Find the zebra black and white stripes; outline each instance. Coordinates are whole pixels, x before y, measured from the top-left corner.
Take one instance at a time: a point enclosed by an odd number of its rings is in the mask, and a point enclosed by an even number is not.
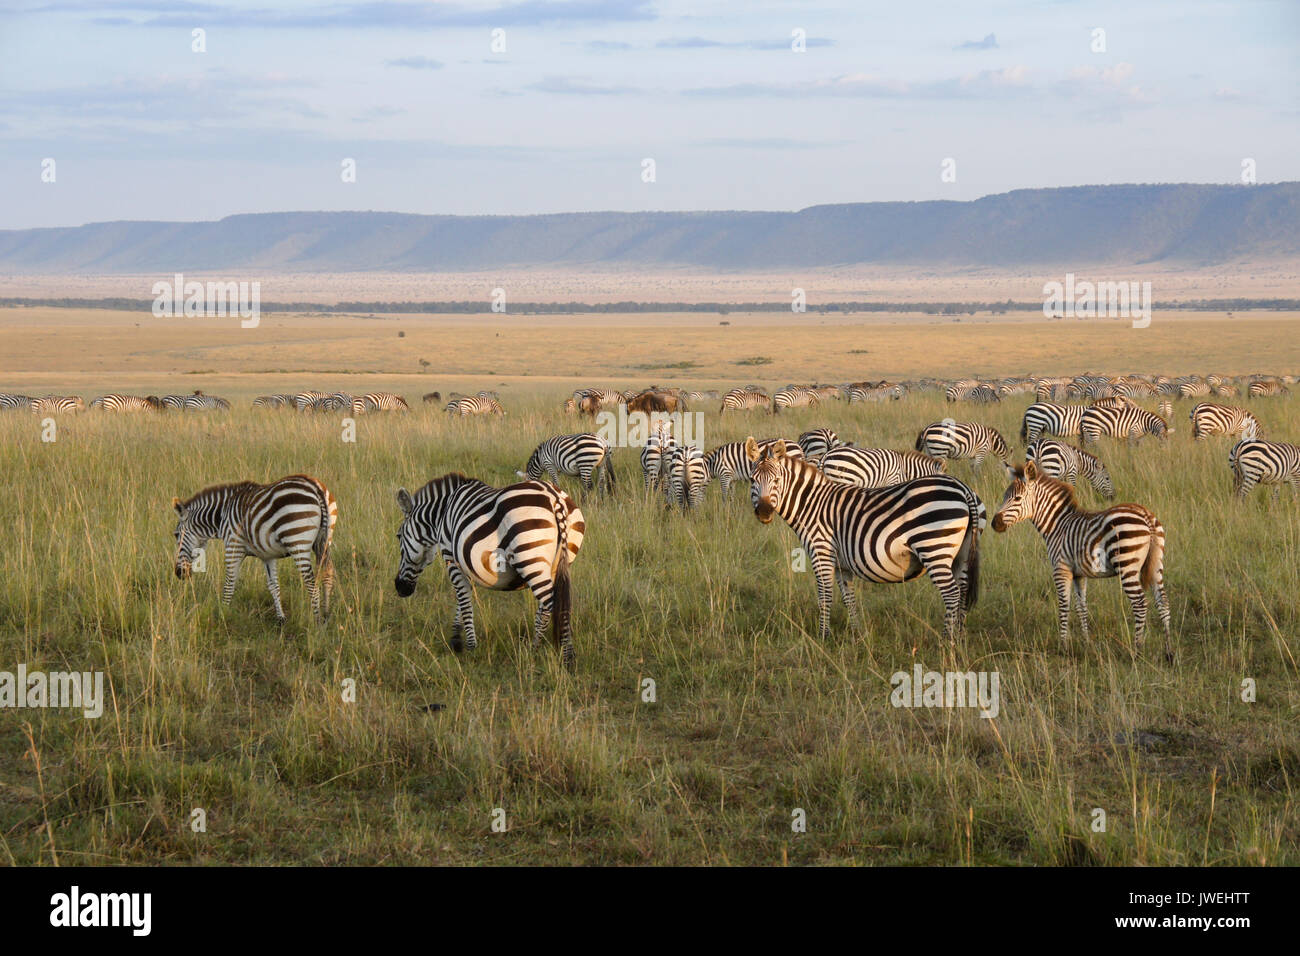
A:
[[[860,448],[847,446],[833,449],[823,456],[818,465],[826,476],[833,480],[865,488],[886,487],[945,472],[945,461],[916,451],[899,451],[877,448]]]
[[[1273,499],[1277,500],[1281,484],[1289,483],[1294,491],[1300,492],[1300,445],[1254,439],[1242,439],[1229,452],[1229,465],[1233,473],[1233,491],[1238,500],[1243,500],[1257,484],[1274,484]]]
[[[586,491],[591,492],[594,484],[598,492],[603,489],[612,492],[616,486],[609,444],[602,438],[592,432],[555,436],[539,444],[530,457],[524,471],[517,474],[536,481],[547,475],[557,485],[561,474],[578,477]]]
[[[710,480],[715,479],[719,481],[723,497],[729,498],[733,484],[739,479],[749,480],[752,476],[752,463],[748,457],[745,442],[732,442],[720,446],[709,453],[705,458],[705,464]],[[803,457],[803,452],[799,445],[784,439],[775,438],[758,441],[758,445],[761,450],[775,443],[782,443],[786,457]]]
[[[152,411],[158,411],[162,409],[162,401],[156,396],[144,397],[112,393],[94,399],[90,404],[90,408],[111,412]]]
[[[817,428],[802,433],[797,440],[805,458],[811,460],[818,459],[829,451],[846,445],[831,428]]]
[[[699,507],[703,502],[709,478],[702,451],[699,447],[693,444],[678,444],[672,448],[669,458],[667,475],[666,492],[669,503],[692,509]]]
[[[915,443],[915,450],[936,458],[957,459],[970,459],[977,468],[989,454],[1006,464],[1009,457],[1009,449],[1003,437],[993,428],[974,422],[957,422],[949,419],[931,424],[919,433]]]
[[[1086,410],[1080,421],[1080,434],[1083,444],[1094,444],[1103,436],[1126,438],[1133,444],[1144,435],[1151,434],[1164,441],[1173,431],[1164,419],[1135,405],[1125,403],[1121,405],[1093,405]]]
[[[731,411],[761,409],[765,411],[771,411],[768,395],[760,390],[747,388],[735,388],[726,393],[723,397],[719,412],[721,414]]]
[[[1192,426],[1192,435],[1195,440],[1202,440],[1211,435],[1218,434],[1234,436],[1245,439],[1262,438],[1262,430],[1258,420],[1252,412],[1243,408],[1206,402],[1201,402],[1192,408],[1189,415]]]
[[[1100,459],[1088,452],[1052,439],[1042,439],[1026,447],[1026,461],[1034,461],[1041,472],[1072,485],[1076,485],[1080,476],[1086,478],[1098,492],[1108,499],[1113,499],[1115,494],[1113,482],[1109,473]]]
[[[673,434],[673,423],[671,419],[663,418],[655,422],[653,431],[648,437],[640,453],[640,458],[646,491],[651,491],[659,487],[667,477],[672,454],[676,446]]]
[[[993,520],[993,529],[1001,533],[1022,520],[1034,523],[1046,542],[1057,597],[1058,625],[1062,642],[1068,639],[1071,589],[1077,599],[1083,637],[1090,636],[1085,593],[1088,579],[1119,576],[1133,613],[1135,649],[1141,649],[1145,635],[1147,614],[1146,590],[1152,590],[1165,633],[1165,658],[1173,660],[1170,617],[1163,579],[1165,536],[1163,526],[1151,511],[1137,504],[1118,505],[1097,513],[1078,509],[1071,486],[1040,472],[1034,462],[1027,462],[1023,469],[1008,468],[1011,483]]]
[[[225,572],[222,601],[231,604],[241,563],[248,555],[262,560],[277,619],[284,620],[275,561],[286,556],[294,561],[309,592],[313,613],[319,621],[328,616],[333,576],[330,547],[337,516],[337,502],[321,481],[306,475],[292,475],[264,486],[250,481],[208,487],[184,501],[175,497],[172,504],[179,518],[176,529],[175,574],[182,579],[190,577],[194,560],[209,539],[219,538],[223,540]],[[315,572],[312,567],[312,555],[317,559]]]
[[[978,596],[979,536],[985,524],[985,509],[972,489],[950,476],[940,474],[887,488],[865,489],[833,481],[805,461],[788,456],[779,442],[763,450],[751,436],[744,445],[754,469],[750,501],[760,522],[767,524],[778,513],[798,536],[816,576],[819,612],[819,636],[824,641],[829,634],[833,587],[836,582],[850,616],[856,623],[859,616],[851,581],[858,576],[877,583],[896,583],[911,580],[926,572],[939,590],[945,605],[944,635],[952,641],[962,629],[966,613]]]
[[[477,646],[472,597],[474,584],[497,590],[529,588],[537,601],[534,629],[534,645],[544,637],[548,623],[552,624],[552,637],[566,667],[572,668],[574,661],[571,620],[570,566],[580,550],[585,531],[585,517],[569,495],[545,481],[527,481],[498,489],[457,473],[435,478],[413,495],[401,488],[396,495],[404,517],[397,535],[401,558],[394,584],[399,597],[410,596],[423,569],[440,557],[456,592],[457,602],[451,644],[455,651]]]
[[[464,416],[494,414],[503,416],[505,412],[501,404],[495,397],[484,395],[464,396],[453,399],[445,406],[444,411],[451,414]]]
[[[1078,436],[1083,415],[1090,406],[1037,402],[1027,408],[1022,419],[1020,437],[1023,442],[1032,443],[1037,441],[1043,434],[1069,438]]]

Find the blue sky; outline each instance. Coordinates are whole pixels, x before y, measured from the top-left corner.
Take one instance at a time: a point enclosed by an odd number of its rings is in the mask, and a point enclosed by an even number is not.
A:
[[[500,214],[593,210],[797,209],[820,203],[971,198],[1015,188],[1120,182],[1236,182],[1245,158],[1255,159],[1258,181],[1300,180],[1300,2],[788,2],[693,0],[526,0],[522,2],[248,2],[0,0],[0,229],[122,219],[208,220],[246,211],[373,209],[421,213]],[[41,183],[41,163],[54,158],[56,182]],[[193,29],[205,30],[206,53],[192,52]],[[341,163],[356,161],[356,182],[342,182]],[[645,158],[655,159],[655,183],[642,182]],[[805,31],[806,52],[790,50],[795,29]],[[955,160],[956,181],[942,182],[943,161]],[[505,52],[492,51],[492,30],[504,30]],[[1105,52],[1092,51],[1096,28],[1105,30]]]

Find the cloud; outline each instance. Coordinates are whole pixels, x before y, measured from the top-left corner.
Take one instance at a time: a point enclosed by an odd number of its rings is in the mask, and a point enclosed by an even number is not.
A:
[[[987,70],[961,76],[921,82],[915,82],[865,73],[845,74],[829,78],[790,84],[747,83],[720,87],[685,89],[685,95],[747,98],[758,97],[835,97],[901,99],[971,99],[1013,94],[1029,89],[1029,70],[1022,65],[996,70]]]
[[[562,95],[607,96],[638,94],[644,92],[636,87],[621,85],[603,85],[591,82],[583,78],[559,76],[549,76],[525,88],[537,92]]]
[[[820,141],[773,137],[771,138],[729,138],[694,141],[688,145],[704,148],[739,149],[754,150],[810,150],[842,147],[855,144],[855,140],[844,140]]]
[[[423,70],[437,70],[442,68],[444,64],[440,61],[424,56],[409,56],[386,61],[386,66]]]
[[[953,49],[957,50],[983,50],[998,49],[999,47],[995,34],[991,33],[985,36],[982,40],[976,41],[968,41],[960,44]]]
[[[654,43],[657,49],[710,49],[714,48],[764,50],[787,50],[791,48],[792,38],[785,38],[737,41],[723,41],[697,36],[665,38]],[[809,48],[828,47],[833,46],[834,42],[828,38],[810,37],[805,40],[805,46]]]
[[[1106,104],[1123,105],[1145,105],[1154,101],[1153,95],[1136,83],[1132,82],[1135,70],[1134,65],[1125,61],[1106,67],[1079,67],[1072,70],[1065,79],[1059,82],[1056,88],[1059,93],[1070,98],[1091,100]]]

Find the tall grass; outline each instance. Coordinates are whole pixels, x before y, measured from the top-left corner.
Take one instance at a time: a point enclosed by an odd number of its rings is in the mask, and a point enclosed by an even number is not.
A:
[[[0,860],[17,863],[780,863],[1253,864],[1299,862],[1300,682],[1295,658],[1300,584],[1300,522],[1294,497],[1232,502],[1226,440],[1192,444],[1182,402],[1170,443],[1102,446],[1121,498],[1149,505],[1165,524],[1177,665],[1164,665],[1156,638],[1134,659],[1129,613],[1115,581],[1092,586],[1093,639],[1059,644],[1044,544],[1030,526],[983,536],[983,594],[956,649],[940,641],[942,602],[929,582],[858,588],[867,624],[857,632],[837,605],[829,642],[817,641],[814,579],[791,568],[792,532],[755,522],[744,486],[726,503],[714,485],[698,514],[673,513],[642,493],[636,449],[618,449],[619,494],[584,502],[589,534],[574,568],[576,673],[564,674],[550,646],[531,647],[531,597],[478,591],[479,649],[460,657],[448,649],[453,593],[441,570],[431,566],[412,599],[395,597],[397,490],[453,470],[505,485],[541,438],[581,427],[558,411],[559,393],[513,398],[506,420],[453,420],[434,410],[358,419],[356,443],[342,442],[340,420],[240,410],[216,417],[60,417],[57,442],[43,444],[34,418],[0,419],[3,545],[0,549],[0,669],[103,670],[112,695],[100,720],[61,710],[0,710]],[[323,628],[312,624],[305,591],[290,565],[280,571],[288,624],[277,627],[260,567],[247,561],[231,609],[220,607],[219,544],[210,545],[208,572],[182,583],[172,575],[172,498],[230,479],[269,480],[298,471],[319,476],[339,498],[334,615]],[[706,444],[828,425],[858,443],[908,448],[923,425],[951,414],[996,425],[1014,445],[1024,401],[988,408],[947,407],[933,395],[888,404],[705,419]],[[938,670],[998,670],[1002,713],[989,721],[966,709],[894,709],[889,676],[916,663]],[[1000,467],[951,466],[994,510],[1006,485]],[[1271,437],[1300,435],[1295,404],[1260,406]],[[191,831],[192,809],[207,811],[207,833]],[[1257,702],[1241,701],[1243,678],[1257,682]],[[507,832],[492,831],[493,809],[506,810]],[[794,809],[806,811],[807,832],[791,831]],[[1092,830],[1094,807],[1107,811],[1105,832]],[[342,699],[347,678],[358,686],[356,703]],[[642,700],[644,679],[654,680],[655,702]]]

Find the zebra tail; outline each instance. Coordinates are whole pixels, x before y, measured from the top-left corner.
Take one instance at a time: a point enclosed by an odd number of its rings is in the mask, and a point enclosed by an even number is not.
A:
[[[567,543],[567,516],[559,519],[558,525],[557,546],[558,551],[552,590],[552,641],[557,650],[564,649],[566,638],[571,643],[571,588],[569,568],[570,558]],[[573,665],[571,650],[564,664],[571,669]]]
[[[609,490],[611,494],[617,490],[616,476],[613,464],[612,454],[612,450],[607,447],[605,456],[602,464],[608,479]]]
[[[925,451],[924,444],[926,429],[923,428],[918,434],[914,446],[916,451]]]
[[[1022,423],[1019,435],[1023,444],[1027,439],[1027,419],[1022,419]]]
[[[1140,582],[1143,589],[1148,591],[1153,586],[1163,563],[1163,557],[1164,545],[1163,536],[1158,533],[1153,523],[1151,529],[1149,549],[1140,573]]]
[[[980,561],[979,540],[985,516],[984,507],[977,497],[972,494],[968,527],[955,562],[959,567],[954,569],[960,572],[964,570],[966,586],[963,602],[963,610],[969,611],[977,602],[979,594]]]

